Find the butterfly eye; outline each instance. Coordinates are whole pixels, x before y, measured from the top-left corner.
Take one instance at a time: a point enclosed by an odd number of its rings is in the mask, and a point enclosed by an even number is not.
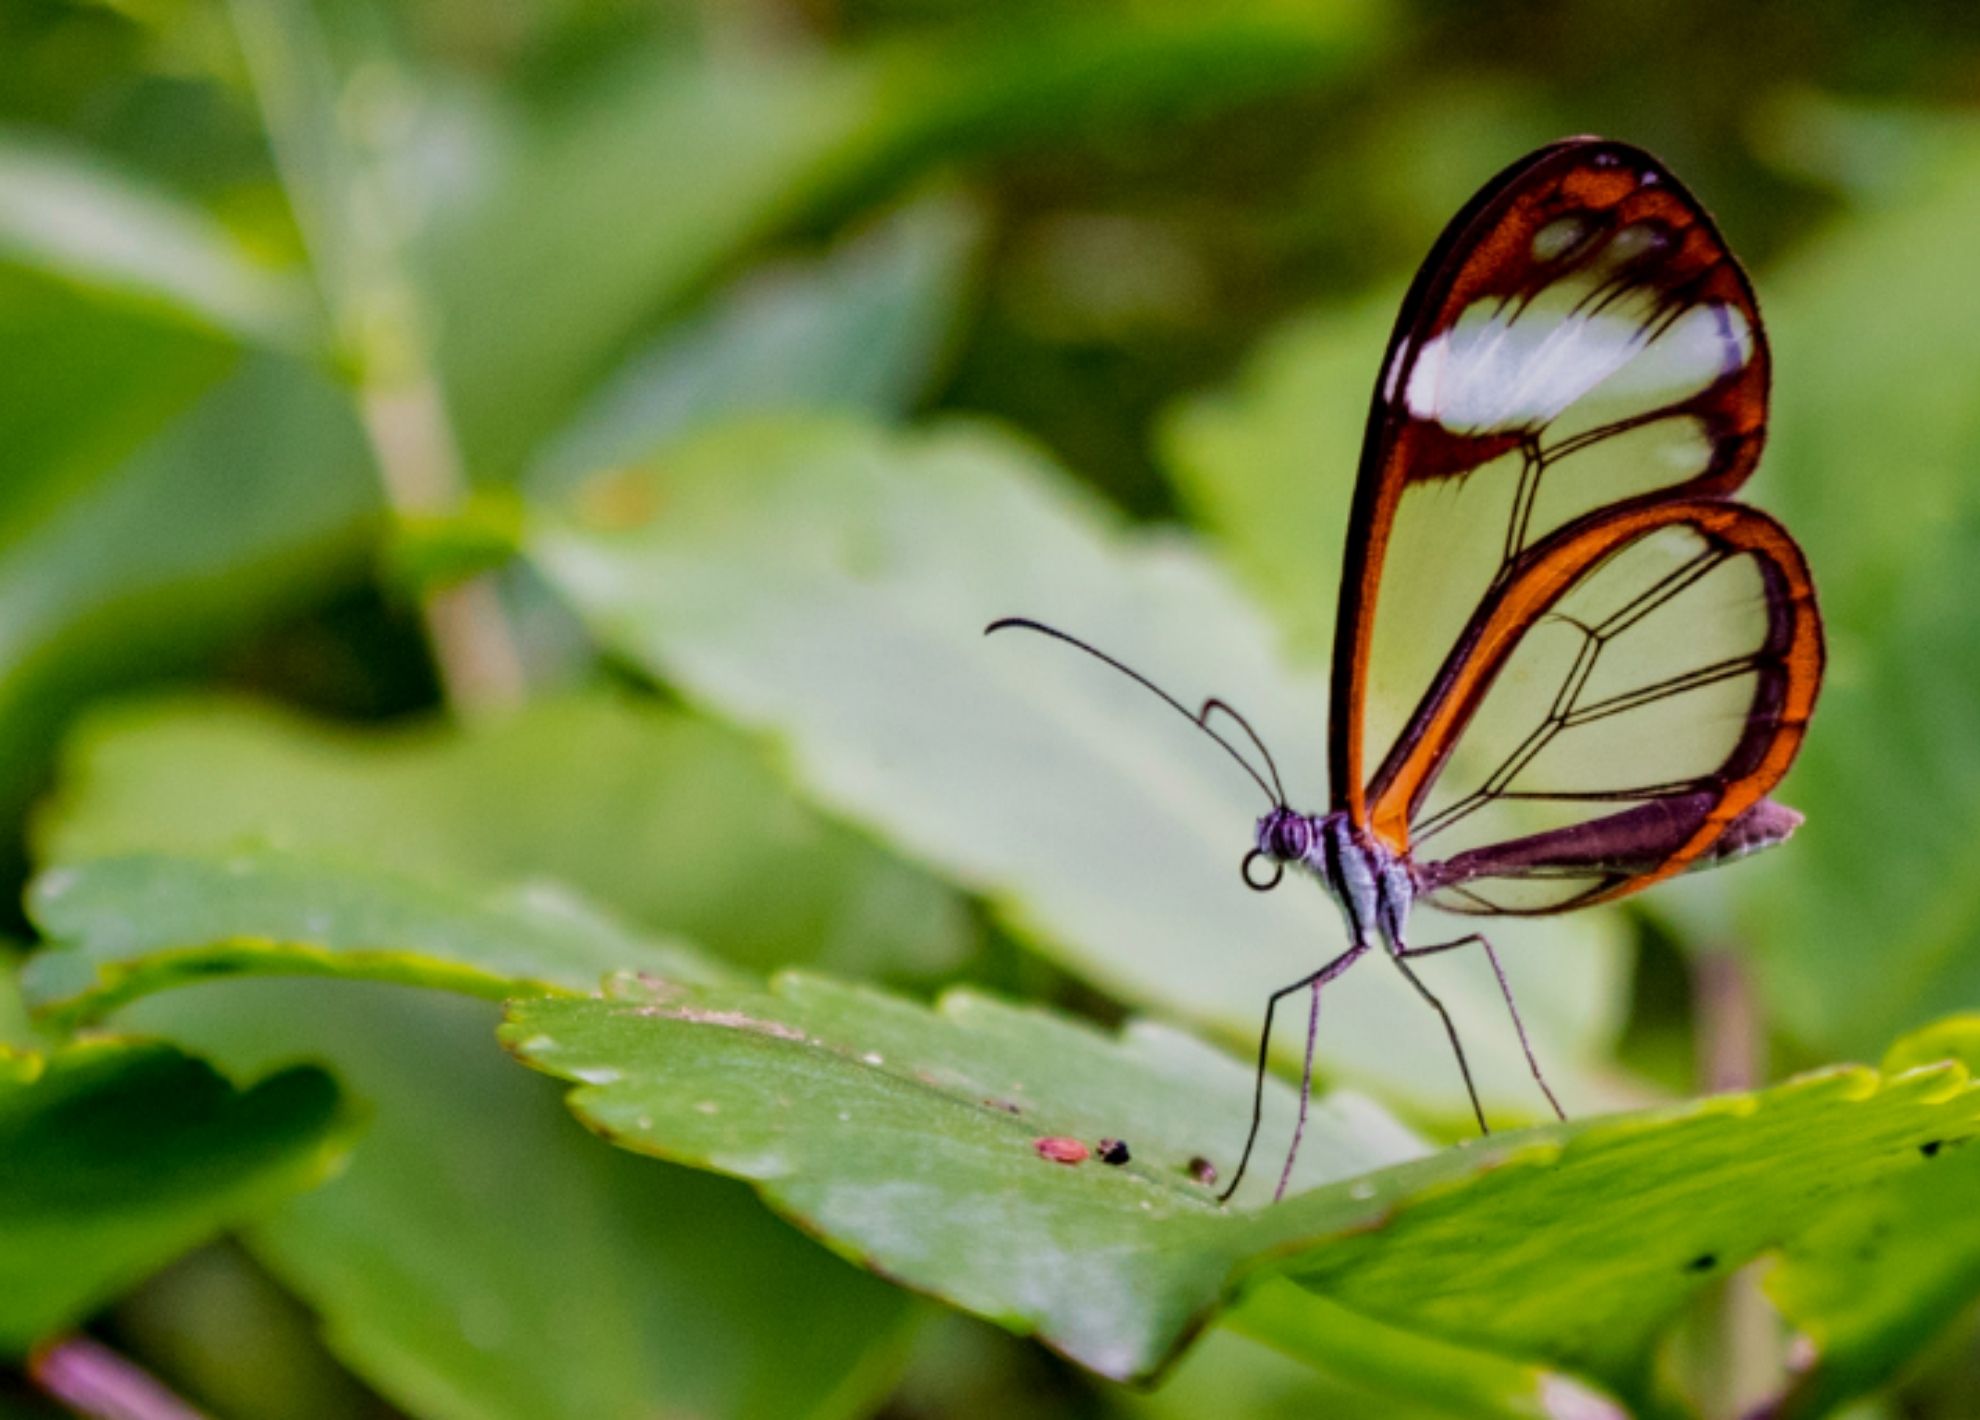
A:
[[[1310,836],[1307,823],[1301,818],[1289,817],[1282,820],[1275,828],[1272,845],[1275,856],[1285,860],[1298,860],[1304,857],[1310,842]]]

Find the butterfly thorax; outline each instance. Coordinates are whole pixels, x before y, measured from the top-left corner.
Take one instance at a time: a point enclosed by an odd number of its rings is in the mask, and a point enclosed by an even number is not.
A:
[[[1404,924],[1415,892],[1406,861],[1372,835],[1357,827],[1343,810],[1312,816],[1282,806],[1261,817],[1256,826],[1256,847],[1271,860],[1303,868],[1317,878],[1342,911],[1352,944],[1372,944],[1379,939],[1394,949],[1402,943]]]

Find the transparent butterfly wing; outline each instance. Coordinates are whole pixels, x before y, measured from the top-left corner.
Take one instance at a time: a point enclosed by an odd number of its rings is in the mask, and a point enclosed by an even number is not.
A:
[[[1694,517],[1631,525],[1631,512],[1725,498],[1752,472],[1764,435],[1769,358],[1754,294],[1706,212],[1654,158],[1623,144],[1577,139],[1535,153],[1490,182],[1447,228],[1405,301],[1374,398],[1351,526],[1337,637],[1330,747],[1336,805],[1418,864],[1455,863],[1433,891],[1461,911],[1556,911],[1713,857],[1715,840],[1761,799],[1786,762],[1755,747],[1799,742],[1777,705],[1811,698],[1820,673],[1820,630],[1800,553],[1770,520],[1718,532]],[[1492,648],[1482,680],[1483,628],[1510,609],[1530,618]],[[1778,638],[1809,632],[1790,667]]]

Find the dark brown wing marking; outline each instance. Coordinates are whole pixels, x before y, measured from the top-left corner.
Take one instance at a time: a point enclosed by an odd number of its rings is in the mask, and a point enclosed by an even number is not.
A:
[[[1658,872],[1702,828],[1718,799],[1717,791],[1707,788],[1680,796],[1656,799],[1615,814],[1459,854],[1451,859],[1420,864],[1417,875],[1418,892],[1438,907],[1459,913],[1533,915],[1569,910],[1630,893],[1666,875]],[[1680,867],[1711,867],[1786,840],[1803,821],[1799,812],[1764,797],[1725,827],[1707,847]],[[1523,890],[1537,885],[1542,895],[1536,903],[1521,905],[1493,892],[1501,884],[1516,884]]]

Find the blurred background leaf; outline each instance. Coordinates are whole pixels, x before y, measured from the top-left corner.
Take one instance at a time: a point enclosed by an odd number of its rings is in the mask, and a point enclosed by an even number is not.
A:
[[[1284,630],[1293,654],[1308,665],[1323,665],[1332,642],[1338,578],[1316,552],[1342,544],[1375,371],[1386,345],[1401,292],[1387,292],[1356,310],[1315,314],[1278,331],[1251,360],[1235,388],[1189,399],[1171,410],[1159,428],[1160,446],[1184,501]]]
[[[512,718],[476,727],[441,723],[366,732],[313,722],[253,701],[180,700],[128,704],[93,720],[69,745],[59,794],[39,814],[38,856],[50,864],[145,852],[216,854],[270,846],[417,876],[498,886],[530,881],[563,883],[634,922],[715,947],[729,960],[767,970],[799,959],[899,979],[929,979],[962,965],[977,933],[958,896],[797,802],[746,741],[714,724],[625,695],[602,692],[541,701]],[[773,875],[776,892],[758,890]]]
[[[1821,710],[1824,726],[1787,786],[1791,801],[1810,815],[1795,852],[1745,878],[1750,905],[1740,922],[1761,949],[1769,1002],[1810,1053],[1868,1051],[1879,1041],[1955,1007],[1980,1004],[1980,877],[1972,869],[1970,829],[1980,821],[1980,747],[1971,734],[1974,686],[1980,686],[1980,631],[1961,588],[1980,548],[1980,502],[1972,472],[1980,462],[1980,417],[1967,376],[1980,366],[1980,292],[1965,275],[1969,254],[1957,235],[1980,219],[1980,130],[1958,122],[1923,131],[1904,190],[1787,266],[1771,284],[1768,304],[1780,353],[1776,429],[1764,489],[1809,548],[1832,644],[1832,666]],[[1903,496],[1878,494],[1890,479]],[[1913,279],[1890,279],[1900,265]]]
[[[531,490],[546,496],[562,492],[585,475],[648,458],[696,431],[727,418],[780,411],[843,409],[902,415],[926,392],[961,324],[981,223],[960,199],[930,197],[847,239],[818,262],[759,270],[724,289],[704,311],[685,319],[606,378],[566,427],[552,438],[535,466]]]
[[[254,261],[231,234],[202,211],[111,169],[85,150],[0,132],[0,259],[157,318],[177,321],[249,344],[305,347],[312,342],[308,296],[299,283]]]
[[[1887,1383],[1927,1345],[1948,1331],[1980,1286],[1980,1229],[1960,1202],[1980,1186],[1980,1155],[1970,1134],[1924,1140],[1920,1153],[1932,1165],[1887,1188],[1848,1203],[1785,1249],[1779,1266],[1766,1277],[1766,1288],[1806,1346],[1778,1412],[1784,1416],[1816,1416]],[[1899,1041],[1883,1062],[1886,1072],[1925,1067],[1950,1058],[1971,1069],[1980,1064],[1980,1016],[1965,1014]]]
[[[55,1051],[27,1078],[0,1077],[0,1353],[18,1356],[33,1343],[75,1324],[120,1289],[223,1228],[250,1220],[285,1196],[318,1183],[335,1169],[355,1127],[335,1081],[319,1068],[291,1067],[239,1090],[207,1063],[162,1043],[106,1040]]]
[[[651,1416],[656,1408],[752,1418],[865,1414],[889,1388],[915,1308],[902,1293],[842,1262],[767,1215],[742,1186],[612,1155],[571,1122],[548,1083],[529,1079],[488,1047],[496,1013],[489,1004],[377,986],[257,980],[157,998],[129,1013],[135,1024],[199,1044],[230,1064],[311,1056],[328,1061],[370,1105],[371,1123],[344,1177],[260,1221],[244,1238],[255,1257],[317,1313],[332,1352],[407,1413],[470,1420]]]
[[[869,199],[934,160],[1233,105],[1267,92],[1315,92],[1370,53],[1370,19],[1352,7],[1253,7],[1227,12],[1161,3],[1124,25],[1110,7],[1027,6],[1026,23],[981,24],[973,15],[953,31],[845,49],[829,61],[816,51],[717,45],[694,56],[666,50],[601,66],[588,93],[559,106],[536,133],[489,135],[479,191],[435,222],[424,252],[443,329],[441,356],[473,468],[500,470],[546,435],[637,329],[754,242],[858,198]]]
[[[321,598],[351,577],[374,504],[349,412],[321,380],[283,359],[256,356],[141,446],[82,476],[67,476],[64,490],[0,537],[0,803],[17,814],[41,776],[57,733],[78,701],[104,689],[179,670]]]

